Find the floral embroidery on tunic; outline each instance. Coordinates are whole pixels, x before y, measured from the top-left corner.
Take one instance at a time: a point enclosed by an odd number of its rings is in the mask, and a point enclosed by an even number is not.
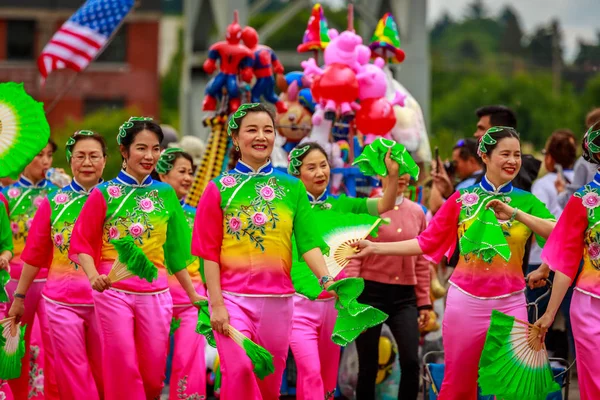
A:
[[[178,395],[177,399],[190,400],[205,400],[206,396],[198,394],[199,393],[186,394],[187,386],[187,382],[188,376],[186,375],[178,381],[178,389],[177,391]]]

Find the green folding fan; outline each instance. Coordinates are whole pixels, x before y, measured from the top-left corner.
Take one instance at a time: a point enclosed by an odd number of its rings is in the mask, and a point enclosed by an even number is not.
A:
[[[408,174],[415,179],[418,179],[419,171],[419,167],[402,144],[396,143],[395,141],[378,137],[370,144],[365,147],[359,157],[356,158],[353,164],[358,167],[363,174],[369,176],[387,176],[387,168],[385,164],[385,159],[387,152],[391,149],[390,157],[399,164],[399,175]]]
[[[511,256],[511,252],[505,236],[501,227],[494,213],[491,209],[483,209],[472,224],[464,233],[459,242],[460,252],[463,255],[471,254],[481,259],[487,263],[491,263],[496,254],[500,256],[507,262]]]
[[[44,113],[43,104],[36,101],[26,93],[22,83],[7,82],[0,84],[0,177],[9,177],[16,178],[19,174],[47,144],[50,134],[50,129]]]
[[[25,343],[24,338],[26,327],[15,323],[14,316],[0,321],[0,325],[2,328],[2,333],[0,336],[0,379],[5,380],[18,378],[21,374],[22,360],[25,354]]]
[[[253,365],[255,373],[259,379],[263,379],[274,372],[274,366],[272,354],[245,336],[231,325],[229,325],[228,330],[229,337],[236,342],[239,346],[243,348]],[[202,300],[193,304],[199,307],[199,317],[196,332],[205,336],[210,346],[216,347],[214,336],[210,322],[210,317],[207,300]]]
[[[0,270],[0,303],[7,303],[10,301],[7,290],[6,289],[6,285],[10,280],[10,275],[8,271],[4,270]]]
[[[141,248],[135,244],[134,238],[128,235],[120,239],[116,239],[111,241],[117,252],[118,256],[113,265],[109,273],[108,277],[112,283],[116,282],[136,276],[151,283],[158,277],[158,269],[146,256]]]
[[[388,318],[387,314],[374,307],[359,303],[357,299],[364,289],[364,280],[361,278],[346,278],[338,281],[329,286],[328,290],[336,292],[338,297],[336,301],[336,307],[338,314],[331,339],[335,343],[341,346],[346,346],[357,338],[364,330],[382,323]]]
[[[208,304],[208,300],[201,300],[194,303],[198,308],[198,320],[196,328],[196,333],[203,335],[206,339],[209,345],[216,349],[216,344],[214,336],[210,322],[210,316]]]
[[[549,394],[560,390],[560,386],[555,382],[549,362],[545,346],[539,337],[539,328],[526,322],[493,309],[490,325],[479,365],[479,384],[483,395],[494,395],[497,399],[510,400],[545,400]]]

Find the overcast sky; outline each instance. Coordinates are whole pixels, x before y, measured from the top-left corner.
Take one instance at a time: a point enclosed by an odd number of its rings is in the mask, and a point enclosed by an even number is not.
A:
[[[521,24],[527,34],[531,33],[538,25],[545,24],[553,18],[558,18],[563,31],[566,56],[570,59],[575,57],[578,48],[577,43],[577,37],[594,43],[596,39],[596,31],[600,29],[600,0],[488,0],[483,1],[492,15],[497,15],[502,8],[508,4],[514,8],[521,19]],[[473,0],[428,0],[428,25],[431,26],[447,9],[453,17],[464,17],[468,4]]]

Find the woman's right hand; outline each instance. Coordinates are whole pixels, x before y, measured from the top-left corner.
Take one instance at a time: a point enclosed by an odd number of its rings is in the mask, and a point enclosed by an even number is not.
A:
[[[552,325],[554,320],[554,316],[551,313],[547,312],[533,324],[537,327],[540,328],[539,337],[542,341],[543,342],[545,338],[546,333]]]
[[[90,282],[93,290],[95,290],[99,292],[102,292],[110,288],[112,284],[110,280],[107,275],[96,275],[96,276],[90,279]]]
[[[7,315],[7,317],[15,317],[15,324],[19,322],[22,317],[24,313],[24,300],[19,298],[15,298]]]
[[[366,257],[370,255],[376,254],[376,248],[377,244],[371,241],[367,240],[361,240],[355,245],[356,253],[347,257],[348,260],[355,259],[361,259]]]
[[[213,330],[223,335],[228,336],[229,322],[229,315],[225,305],[211,306],[211,314],[210,316],[211,326]]]

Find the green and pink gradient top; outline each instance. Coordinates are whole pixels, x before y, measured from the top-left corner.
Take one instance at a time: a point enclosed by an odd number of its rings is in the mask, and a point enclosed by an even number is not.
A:
[[[600,173],[596,173],[593,181],[581,188],[571,197],[559,219],[542,253],[542,261],[548,264],[552,270],[559,271],[574,279],[577,274],[581,262],[583,258],[583,267],[576,284],[576,290],[600,299]]]
[[[275,296],[289,296],[295,292],[290,277],[292,262],[292,234],[301,255],[317,247],[327,252],[327,246],[319,236],[314,234],[316,224],[303,182],[294,177],[275,170],[270,162],[255,170],[240,161],[235,168],[211,181],[205,190],[198,206],[194,228],[192,252],[206,261],[219,263],[221,271],[221,287],[224,292],[242,295]]]
[[[45,197],[52,190],[57,187],[45,179],[35,184],[22,175],[17,182],[8,186],[1,191],[8,202],[8,211],[14,248],[14,256],[10,263],[11,271],[10,270],[11,279],[17,280],[20,278],[23,265],[21,257],[35,213],[42,204]],[[47,278],[48,273],[47,269],[41,269],[35,279],[42,280]]]
[[[109,241],[127,236],[131,236],[149,259],[158,269],[158,279],[150,283],[137,277],[129,278],[113,284],[112,289],[134,293],[156,293],[168,290],[167,272],[172,274],[184,269],[194,261],[190,253],[191,241],[191,234],[187,220],[173,188],[169,185],[155,181],[148,175],[141,183],[122,170],[116,178],[100,185],[92,191],[75,224],[70,243],[69,258],[79,265],[78,254],[86,254],[94,259],[96,268],[100,274],[108,274],[117,256],[117,252]]]
[[[513,187],[511,182],[496,189],[485,176],[480,183],[454,193],[443,205],[425,230],[416,238],[427,259],[438,264],[444,256],[450,257],[456,248],[457,241],[477,218],[489,201],[498,199],[531,215],[550,220],[555,219],[543,203],[530,193]],[[450,280],[451,284],[469,295],[480,298],[502,298],[523,291],[525,286],[522,264],[526,244],[533,232],[526,225],[516,221],[499,221],[512,255],[507,262],[499,256],[494,257],[490,264],[473,255],[461,255]],[[538,243],[542,247],[545,240],[536,236]]]
[[[47,281],[43,290],[43,295],[50,300],[71,305],[93,305],[91,286],[84,271],[69,259],[68,251],[74,224],[90,194],[74,180],[71,184],[59,190],[51,192],[43,201],[33,220],[29,231],[26,245],[21,255],[21,261],[36,267],[47,270]]]
[[[168,275],[168,281],[171,295],[173,300],[173,304],[177,306],[191,306],[189,298],[187,294],[179,282],[176,276],[172,275]],[[187,269],[195,289],[197,293],[203,296],[206,296],[206,292],[200,272],[200,267],[203,260],[196,258],[193,263],[188,266]],[[183,208],[184,213],[190,229],[190,235],[193,228],[194,221],[196,214],[196,208],[188,205],[181,199],[180,203]]]

